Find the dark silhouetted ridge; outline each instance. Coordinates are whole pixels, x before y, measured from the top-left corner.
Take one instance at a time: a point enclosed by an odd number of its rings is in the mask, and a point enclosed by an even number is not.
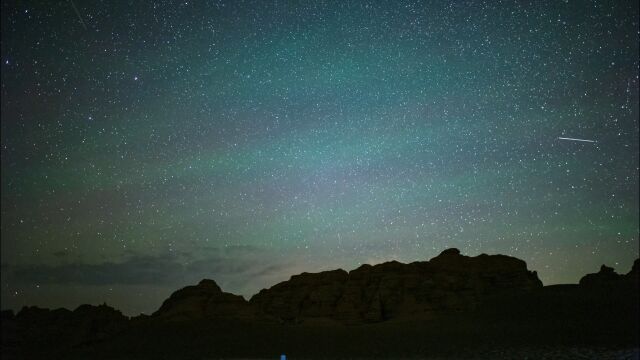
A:
[[[10,359],[80,359],[169,358],[173,359],[230,358],[274,358],[283,352],[295,357],[341,358],[386,357],[473,356],[495,348],[601,347],[619,349],[638,348],[638,259],[628,274],[619,274],[603,264],[599,272],[584,276],[579,284],[543,286],[535,271],[528,270],[525,262],[514,257],[498,255],[463,256],[458,249],[448,249],[428,261],[405,264],[393,261],[375,265],[363,265],[349,272],[340,269],[315,273],[301,273],[256,294],[248,301],[241,296],[224,292],[213,280],[207,279],[175,291],[151,316],[141,315],[130,319],[105,304],[97,306],[83,305],[74,310],[25,307],[15,315],[12,311],[2,311],[2,357]],[[494,354],[479,358],[499,358]],[[509,355],[518,359],[525,355]]]

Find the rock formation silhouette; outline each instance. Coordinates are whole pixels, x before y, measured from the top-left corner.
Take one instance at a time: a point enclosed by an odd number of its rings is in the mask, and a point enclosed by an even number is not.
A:
[[[636,259],[630,272],[624,275],[619,274],[614,271],[614,269],[603,264],[598,273],[588,274],[581,278],[579,282],[580,286],[595,287],[628,286],[633,285],[638,283],[638,274],[640,270],[640,260]]]
[[[247,301],[241,296],[223,292],[214,280],[204,279],[198,285],[192,286],[188,286],[173,293],[152,316],[157,319],[170,320],[187,320],[191,319],[225,317],[240,318],[249,317],[251,312]]]
[[[604,264],[598,273],[585,275],[578,284],[543,286],[535,271],[528,271],[525,261],[502,255],[463,256],[457,249],[449,249],[428,261],[405,264],[394,261],[376,265],[363,265],[352,271],[337,270],[295,275],[288,280],[262,290],[248,301],[241,296],[224,292],[212,279],[176,291],[150,316],[144,315],[128,318],[105,304],[97,306],[83,305],[74,310],[25,307],[15,315],[12,311],[2,311],[2,359],[199,358],[240,357],[273,358],[283,352],[307,358],[371,357],[462,356],[458,349],[471,349],[467,355],[498,347],[521,348],[526,345],[538,348],[552,346],[597,346],[611,348],[638,348],[640,329],[636,320],[640,314],[638,285],[639,259],[628,274],[620,275]],[[494,354],[487,358],[500,358]]]
[[[461,255],[458,249],[448,249],[429,261],[404,264],[394,261],[372,266],[364,265],[348,273],[343,270],[328,271],[314,274],[305,273],[291,277],[291,279],[259,292],[249,300],[261,313],[284,320],[319,317],[325,317],[349,323],[375,322],[404,317],[427,317],[437,312],[473,310],[489,294],[511,291],[525,291],[541,288],[542,284],[535,272],[528,271],[525,262],[515,258],[501,255],[469,257]]]

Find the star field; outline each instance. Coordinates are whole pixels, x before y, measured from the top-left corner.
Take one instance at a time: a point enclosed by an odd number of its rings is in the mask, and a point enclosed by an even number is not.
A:
[[[77,1],[73,2],[11,1],[2,2],[1,100],[2,182],[2,307],[18,309],[24,305],[76,307],[79,303],[109,303],[130,315],[154,311],[173,290],[206,277],[215,279],[224,290],[249,296],[298,272],[356,268],[361,263],[427,260],[449,247],[458,247],[463,254],[500,253],[524,259],[545,284],[572,283],[605,263],[626,274],[638,253],[639,214],[638,3],[631,1],[484,2],[360,1]],[[561,140],[557,137],[589,139],[592,143]]]

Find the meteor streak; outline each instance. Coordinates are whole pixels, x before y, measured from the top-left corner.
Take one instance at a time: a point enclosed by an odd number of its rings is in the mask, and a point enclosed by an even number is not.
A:
[[[597,141],[592,140],[580,139],[576,138],[558,137],[558,139],[563,140],[576,141],[585,142],[594,143]]]
[[[72,7],[76,14],[80,22],[85,30],[87,30],[87,27],[80,14],[80,13],[75,4],[73,1],[74,0],[69,0],[70,4],[71,2]]]

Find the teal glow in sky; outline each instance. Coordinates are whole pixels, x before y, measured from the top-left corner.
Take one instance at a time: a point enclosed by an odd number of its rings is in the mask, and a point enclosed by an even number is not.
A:
[[[638,2],[602,1],[515,2],[317,1],[76,2],[82,23],[69,2],[7,1],[2,3],[2,138],[2,307],[18,309],[24,305],[73,308],[81,303],[109,303],[130,315],[154,311],[173,290],[206,277],[215,279],[224,290],[249,296],[296,273],[339,268],[352,269],[363,263],[428,260],[446,248],[457,247],[465,254],[500,253],[524,259],[545,284],[575,282],[604,263],[626,273],[638,254],[638,132]],[[562,140],[558,137],[586,139],[595,143]]]

